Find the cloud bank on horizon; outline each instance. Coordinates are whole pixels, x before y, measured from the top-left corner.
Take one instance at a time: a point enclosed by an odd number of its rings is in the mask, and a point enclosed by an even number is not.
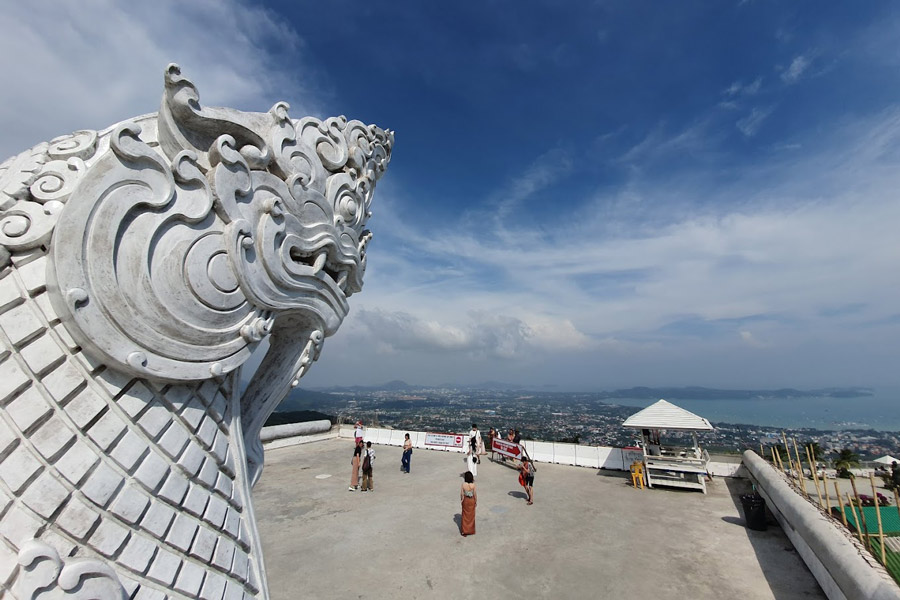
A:
[[[0,108],[0,152],[6,157],[70,130],[101,127],[158,108],[164,65],[177,61],[198,86],[203,103],[264,112],[279,99],[290,102],[292,116],[344,114],[396,130],[393,162],[376,195],[365,290],[351,299],[351,315],[305,380],[305,385],[370,384],[399,378],[414,383],[501,381],[572,389],[686,384],[753,387],[900,384],[896,361],[900,343],[900,99],[899,6],[885,2],[826,7],[816,3],[700,2],[664,8],[652,3],[520,4],[505,0],[442,9],[408,1],[306,7],[228,1],[125,3],[98,0],[82,4],[5,2],[0,58],[10,90]]]

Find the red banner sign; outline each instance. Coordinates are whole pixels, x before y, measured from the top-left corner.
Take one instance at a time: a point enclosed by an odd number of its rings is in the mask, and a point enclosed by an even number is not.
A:
[[[522,454],[522,450],[521,445],[497,438],[492,439],[492,451],[505,456],[516,459],[520,459]]]

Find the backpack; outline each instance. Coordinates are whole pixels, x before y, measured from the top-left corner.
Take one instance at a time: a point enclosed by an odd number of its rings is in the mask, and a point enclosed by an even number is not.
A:
[[[362,466],[363,473],[371,473],[372,467],[369,453],[367,450],[363,461]]]

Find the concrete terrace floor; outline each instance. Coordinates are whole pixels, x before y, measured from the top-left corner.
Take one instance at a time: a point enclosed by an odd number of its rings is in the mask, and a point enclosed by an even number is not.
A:
[[[352,440],[335,439],[266,451],[266,467],[253,493],[272,599],[323,598],[396,599],[476,597],[654,599],[765,599],[826,598],[778,525],[771,524],[765,533],[745,529],[737,496],[748,491],[748,481],[718,478],[709,485],[709,494],[669,489],[637,490],[631,487],[629,474],[539,463],[535,483],[535,505],[527,506],[514,469],[484,460],[478,475],[477,535],[465,538],[459,535],[459,490],[464,464],[460,454],[415,449],[410,475],[399,472],[400,447],[376,446],[375,493],[348,492]]]

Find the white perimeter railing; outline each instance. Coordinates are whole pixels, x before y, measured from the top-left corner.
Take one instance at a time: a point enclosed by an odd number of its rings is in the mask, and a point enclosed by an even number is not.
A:
[[[633,459],[633,452],[613,447],[579,445],[559,442],[544,442],[527,440],[522,443],[529,457],[538,462],[613,470],[628,470]],[[273,449],[339,437],[353,439],[355,430],[352,425],[338,425],[330,428],[327,421],[265,427],[260,432],[265,449]],[[455,448],[425,445],[426,432],[369,427],[364,431],[364,439],[378,445],[402,446],[405,433],[409,433],[414,448],[463,453],[466,447]],[[733,462],[722,462],[714,459],[707,464],[707,470],[711,475],[723,477],[742,476],[738,471],[741,466],[739,458]],[[467,432],[455,435],[467,437]]]
[[[614,470],[629,470],[632,460],[622,448],[578,445],[569,443],[532,441],[528,440],[521,442],[528,456],[538,462]],[[426,432],[368,427],[364,431],[364,440],[380,445],[403,446],[405,433],[409,433],[414,448],[462,453],[466,450],[465,446],[457,448],[424,445]],[[719,462],[709,462],[708,469],[711,474],[717,476],[734,476],[741,465],[739,460],[733,463]],[[342,438],[354,438],[354,428],[350,425],[341,425],[338,436]],[[465,433],[460,434],[466,439],[468,432]]]

